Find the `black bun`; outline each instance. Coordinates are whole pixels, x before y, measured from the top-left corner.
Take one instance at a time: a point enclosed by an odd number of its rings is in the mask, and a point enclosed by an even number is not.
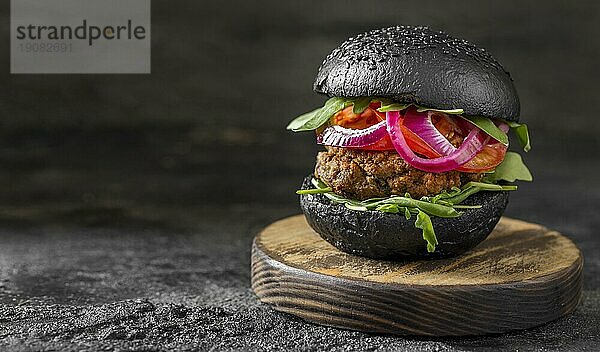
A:
[[[321,65],[314,84],[314,91],[332,96],[351,97],[367,96],[372,97],[385,97],[406,103],[413,103],[427,107],[442,109],[463,108],[466,115],[505,119],[511,121],[518,121],[520,106],[518,95],[509,74],[489,53],[465,41],[425,27],[400,26],[370,31],[349,39],[343,43],[330,54]]]
[[[342,205],[333,203],[323,195],[301,195],[300,205],[310,226],[325,240],[341,250],[351,254],[373,258],[393,258],[430,259],[456,256],[468,251],[487,238],[499,220],[508,203],[508,192],[480,192],[466,199],[465,205],[483,205],[477,209],[465,209],[463,214],[456,218],[447,218],[431,217],[438,242],[435,253],[427,253],[427,244],[423,238],[421,230],[414,226],[415,216],[408,221],[403,214],[384,213],[377,211],[359,211],[351,210]],[[304,181],[302,189],[314,188],[310,182],[312,176],[308,176]]]

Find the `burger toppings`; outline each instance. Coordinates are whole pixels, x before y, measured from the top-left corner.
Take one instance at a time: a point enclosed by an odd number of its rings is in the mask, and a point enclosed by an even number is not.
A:
[[[384,98],[349,98],[335,97],[328,100],[323,107],[298,117],[288,125],[288,129],[295,131],[317,131],[317,143],[326,146],[326,151],[318,154],[313,183],[314,189],[297,191],[301,194],[322,194],[332,201],[358,211],[378,211],[392,213],[403,213],[408,220],[412,215],[416,216],[415,226],[422,230],[430,252],[434,251],[437,243],[430,216],[449,217],[460,216],[460,208],[473,207],[460,205],[469,196],[480,191],[502,191],[515,190],[517,186],[509,186],[502,182],[521,180],[532,181],[532,176],[519,155],[508,151],[508,130],[512,127],[525,152],[531,149],[527,125],[482,117],[465,116],[462,109],[441,110],[394,102]]]
[[[458,123],[464,129],[463,120],[480,129],[495,140],[508,146],[508,135],[499,127],[501,120],[495,122],[488,118],[479,116],[465,116],[462,109],[450,109],[446,110],[422,107],[412,104],[401,104],[395,103],[385,98],[351,98],[333,97],[326,101],[324,106],[302,115],[293,120],[286,128],[295,132],[304,131],[321,131],[329,125],[338,125],[345,128],[356,129],[363,129],[384,120],[386,112],[395,111],[405,111],[402,117],[404,119],[411,114],[428,112],[420,116],[429,116],[433,119],[438,117],[438,122],[434,122],[435,127],[441,132],[448,129],[442,126],[453,120],[449,117],[456,117],[454,124]],[[531,150],[527,125],[514,122],[505,122],[513,129],[520,143],[525,151]],[[452,134],[444,135],[451,143],[456,144]],[[439,117],[444,117],[443,121],[439,124]],[[439,114],[428,114],[434,112]]]

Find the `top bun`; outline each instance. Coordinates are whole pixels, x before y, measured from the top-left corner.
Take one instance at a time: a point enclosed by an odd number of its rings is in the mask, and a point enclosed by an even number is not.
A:
[[[488,52],[465,41],[425,27],[398,26],[383,29],[373,30],[349,39],[329,54],[320,67],[314,85],[314,91],[332,96],[351,97],[365,96],[390,98],[403,103],[413,103],[426,107],[441,109],[464,109],[465,115],[500,118],[510,121],[518,121],[520,109],[519,99],[510,75]]]

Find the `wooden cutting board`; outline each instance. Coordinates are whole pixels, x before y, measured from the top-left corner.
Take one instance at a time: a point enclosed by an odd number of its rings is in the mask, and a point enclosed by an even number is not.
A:
[[[301,214],[278,221],[268,226],[255,238],[252,251],[252,288],[261,301],[270,304],[276,310],[292,314],[314,323],[354,330],[405,335],[456,336],[498,333],[537,326],[556,319],[574,310],[579,303],[582,284],[582,255],[578,249],[567,237],[539,225],[503,217],[490,236],[473,250],[457,258],[431,261],[401,262],[376,260],[350,255],[340,251],[323,240],[309,226]]]

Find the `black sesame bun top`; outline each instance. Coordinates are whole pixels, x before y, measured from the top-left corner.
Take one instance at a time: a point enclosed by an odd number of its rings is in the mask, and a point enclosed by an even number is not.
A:
[[[343,43],[330,54],[321,65],[314,84],[314,91],[332,96],[351,97],[367,96],[372,97],[387,97],[403,103],[413,103],[430,108],[447,109],[463,108],[465,115],[500,118],[510,121],[518,121],[520,106],[518,95],[509,74],[489,53],[465,41],[425,27],[399,26],[371,31],[349,39]]]

